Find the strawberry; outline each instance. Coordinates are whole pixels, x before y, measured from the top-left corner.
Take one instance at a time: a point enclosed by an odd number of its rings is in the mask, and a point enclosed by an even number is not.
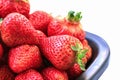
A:
[[[68,77],[66,72],[65,71],[61,71],[53,67],[48,67],[44,69],[43,69],[41,73],[43,76],[44,80],[68,80]]]
[[[84,70],[85,69],[82,69],[78,63],[74,63],[74,65],[70,68],[67,70],[67,72],[69,76],[70,80],[74,80],[76,78],[80,75],[81,75]],[[83,49],[86,49],[87,51],[83,58],[81,59],[83,64],[84,64],[85,67],[87,63],[90,59],[92,55],[92,50],[88,43],[88,42],[85,38],[82,42],[83,45]]]
[[[12,0],[14,5],[15,11],[16,12],[21,13],[22,14],[28,18],[29,18],[30,6],[29,0]]]
[[[75,12],[74,11],[70,11],[69,13],[68,11],[68,16],[63,18],[62,17],[58,17],[52,20],[51,21],[48,26],[48,36],[57,35],[66,34],[71,35],[79,39],[79,40],[83,40],[85,37],[85,32],[82,28],[82,26],[80,22],[81,18],[82,18],[81,13],[82,12],[79,12],[74,15]]]
[[[37,71],[33,69],[30,69],[26,71],[19,74],[15,77],[15,80],[43,80],[43,78],[41,74]]]
[[[74,63],[74,65],[70,68],[67,70],[67,73],[69,77],[69,80],[74,80],[79,76],[81,75],[83,71],[81,69],[79,64],[78,63]]]
[[[32,24],[35,28],[35,29],[43,31],[46,35],[47,33],[47,29],[48,25],[52,18],[52,16],[46,12],[44,11],[35,11],[29,15],[29,19]]]
[[[42,37],[46,37],[46,35],[41,31],[35,30],[34,28],[28,19],[23,15],[19,13],[13,12],[15,13],[11,13],[4,18],[2,22],[1,35],[3,41],[7,46],[11,47],[23,44],[38,44],[40,40]]]
[[[5,15],[9,15],[8,14],[15,11],[15,9],[13,3],[11,3],[11,0],[0,0],[0,18],[3,18],[7,16]]]
[[[14,80],[14,76],[15,78],[14,74],[7,65],[2,65],[0,68],[0,80]]]
[[[29,45],[25,44],[27,45],[23,45],[12,48],[9,52],[9,56],[8,54],[9,58],[9,62],[8,62],[10,67],[15,73],[19,73],[28,69],[33,68],[39,68],[41,66],[42,60],[40,52],[38,47],[34,45]]]
[[[81,62],[82,61],[77,58],[81,57],[80,58],[84,56],[84,52],[86,52],[82,49],[83,47],[83,46],[79,39],[76,38],[72,36],[68,35],[56,35],[58,36],[53,36],[46,38],[42,39],[40,43],[40,48],[43,54],[53,65],[54,66],[58,69],[62,70],[66,70],[72,66],[74,66],[72,65],[76,62],[75,61],[79,63],[81,63],[79,64],[83,67],[82,68],[84,67]],[[76,60],[77,59],[79,60]]]
[[[91,59],[92,55],[92,49],[90,45],[89,45],[87,40],[85,38],[82,42],[83,46],[83,48],[88,50],[85,57],[87,59],[86,63]]]
[[[30,5],[28,0],[0,0],[0,16],[1,18],[5,18],[9,13],[16,12],[20,13],[26,16],[27,18],[29,15],[30,9]]]

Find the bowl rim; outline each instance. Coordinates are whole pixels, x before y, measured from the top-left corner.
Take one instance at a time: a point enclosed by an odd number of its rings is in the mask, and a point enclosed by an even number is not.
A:
[[[106,41],[101,37],[93,33],[89,32],[86,31],[86,39],[89,41],[87,42],[91,41],[89,42],[94,42],[94,43],[98,48],[98,54],[94,60],[87,69],[87,70],[80,75],[76,80],[98,80],[100,76],[101,76],[108,66],[109,62],[110,54],[110,48]]]

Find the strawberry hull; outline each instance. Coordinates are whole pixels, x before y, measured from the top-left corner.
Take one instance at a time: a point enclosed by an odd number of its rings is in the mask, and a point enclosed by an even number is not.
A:
[[[90,61],[88,62],[86,68],[87,66],[87,70],[80,75],[76,80],[98,80],[99,78],[104,72],[107,68],[109,63],[110,54],[110,50],[109,46],[105,40],[97,35],[96,35],[92,33],[86,32],[86,39],[87,39],[89,44],[92,48],[93,53]],[[101,59],[102,57],[102,61]]]

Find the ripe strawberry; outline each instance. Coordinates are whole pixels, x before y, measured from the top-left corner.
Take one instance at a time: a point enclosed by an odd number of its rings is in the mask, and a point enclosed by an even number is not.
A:
[[[39,68],[41,66],[42,60],[40,52],[38,47],[34,45],[26,45],[28,44],[19,46],[16,47],[11,49],[9,53],[9,62],[8,62],[10,67],[15,73],[19,73],[28,69],[33,68]]]
[[[67,70],[67,72],[69,76],[70,80],[74,80],[76,78],[80,75],[81,75],[81,73],[85,70],[83,69],[82,69],[78,63],[75,63],[72,67]],[[84,64],[85,67],[87,63],[90,59],[92,55],[92,50],[88,43],[88,42],[85,38],[82,42],[83,46],[83,49],[87,50],[87,51],[83,58],[81,59],[83,64]]]
[[[15,77],[15,80],[43,80],[43,78],[41,74],[37,71],[33,69],[30,69],[26,71],[19,74]]]
[[[16,13],[11,13],[5,17],[2,23],[1,34],[2,39],[5,44],[10,47],[11,47],[23,44],[35,44],[39,43],[39,42],[42,37],[46,37],[46,35],[42,32],[34,29],[34,28],[28,19],[23,15],[19,13],[14,12]]]
[[[82,42],[83,46],[83,48],[88,50],[85,57],[87,60],[86,64],[91,58],[92,56],[92,49],[90,45],[89,45],[87,40],[85,38]]]
[[[16,12],[21,13],[22,14],[28,18],[29,18],[30,6],[29,0],[12,0],[14,5],[15,11]]]
[[[84,56],[84,50],[82,49],[83,47],[82,43],[79,41],[80,40],[72,36],[68,35],[59,35],[57,36],[53,36],[46,38],[42,39],[40,44],[40,48],[44,56],[57,68],[62,70],[66,70],[72,66],[73,66],[74,62],[75,64],[75,59],[76,61],[76,62],[81,63],[81,60],[76,60],[77,59],[80,57]],[[81,66],[83,66],[82,64]]]
[[[79,76],[81,75],[83,71],[81,69],[79,64],[77,63],[75,63],[72,67],[67,70],[68,76],[69,76],[69,80],[74,80]]]
[[[74,15],[75,12],[74,11],[70,11],[68,14],[68,16],[63,18],[60,17],[59,19],[59,17],[54,19],[49,23],[48,28],[48,36],[57,35],[66,34],[71,35],[78,38],[79,40],[83,40],[85,37],[85,32],[82,28],[82,26],[80,22],[81,18],[82,18],[81,13],[81,12],[76,13],[76,15]]]
[[[14,74],[7,65],[2,65],[0,68],[0,80],[14,80]]]
[[[52,18],[52,16],[46,12],[44,11],[37,11],[33,12],[33,13],[29,15],[29,19],[32,24],[35,28],[35,29],[43,31],[46,35],[47,33],[47,29],[48,25]]]
[[[28,17],[30,9],[30,5],[28,0],[0,0],[0,16],[1,18],[5,18],[9,13],[16,12],[20,13],[26,16],[27,17]]]
[[[43,69],[41,73],[43,76],[44,80],[68,80],[68,77],[66,72],[65,71],[61,71],[53,67],[48,67],[44,69]]]
[[[15,11],[14,5],[11,3],[11,0],[0,0],[0,18],[3,18],[7,16],[5,15],[9,15],[8,14]]]

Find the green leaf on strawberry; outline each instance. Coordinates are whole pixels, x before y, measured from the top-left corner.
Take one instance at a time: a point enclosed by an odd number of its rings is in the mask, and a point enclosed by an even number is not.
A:
[[[3,18],[0,18],[0,24],[2,22]]]
[[[82,47],[81,47],[77,42],[75,46],[73,46],[71,45],[72,50],[75,51],[80,51]]]
[[[85,64],[82,62],[82,58],[84,58],[86,54],[86,52],[89,50],[85,49],[82,49],[82,48],[77,42],[75,46],[71,46],[71,49],[76,52],[76,61],[80,66],[81,70],[85,71],[86,69],[85,68]]]
[[[78,22],[82,19],[81,12],[77,12],[74,18],[75,21]]]
[[[74,11],[69,11],[67,16],[67,20],[74,23],[74,22],[78,22],[82,19],[81,12],[77,12],[76,15]]]

